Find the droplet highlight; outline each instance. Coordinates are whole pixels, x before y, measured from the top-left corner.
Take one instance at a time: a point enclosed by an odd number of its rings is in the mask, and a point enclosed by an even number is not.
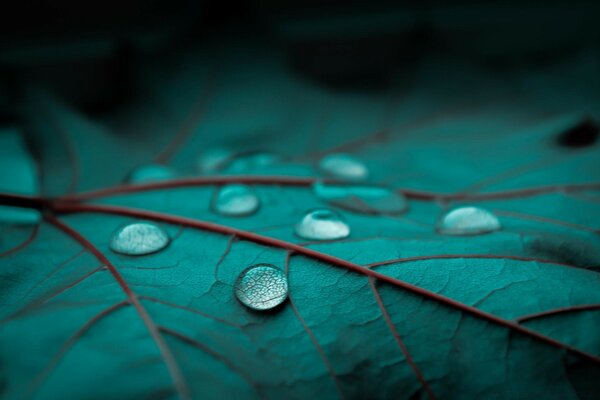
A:
[[[230,216],[244,216],[252,214],[258,210],[260,203],[258,196],[252,188],[243,184],[230,184],[222,187],[217,191],[212,201],[212,207],[214,211],[220,214]]]
[[[176,172],[171,168],[163,165],[157,164],[149,164],[137,168],[131,172],[127,180],[128,182],[133,183],[142,183],[165,180],[172,179],[177,176]]]
[[[321,159],[319,166],[320,169],[329,175],[344,179],[357,180],[365,179],[368,175],[368,169],[363,163],[352,156],[347,154],[330,154]]]
[[[251,309],[262,311],[272,309],[276,307],[285,301],[288,295],[288,281],[283,271],[272,264],[256,264],[245,269],[238,277],[234,287],[235,295],[240,302]]]
[[[475,235],[493,232],[501,229],[501,225],[497,217],[489,211],[478,207],[461,207],[450,211],[443,216],[438,224],[438,231],[443,234],[450,235]]]
[[[336,212],[329,209],[321,208],[312,210],[305,214],[301,221],[296,225],[295,230],[296,234],[302,238],[310,240],[333,240],[347,238],[350,234],[350,228],[341,215]]]
[[[120,254],[137,256],[141,255],[145,255],[157,252],[168,246],[170,242],[170,238],[166,231],[160,227],[152,223],[144,222],[137,222],[120,227],[114,234],[110,242],[110,249],[115,252]]]
[[[198,172],[202,174],[213,174],[225,169],[233,157],[233,153],[229,150],[224,148],[213,148],[207,150],[201,154],[196,163],[196,167]]]
[[[313,186],[313,190],[316,196],[334,206],[358,213],[371,214],[397,215],[405,212],[408,207],[408,203],[405,197],[401,194],[385,187],[373,186],[367,186],[328,184],[321,182],[316,182]]]

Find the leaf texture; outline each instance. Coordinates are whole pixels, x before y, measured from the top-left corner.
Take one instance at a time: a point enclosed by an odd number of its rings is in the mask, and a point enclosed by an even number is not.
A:
[[[600,391],[600,253],[598,193],[600,187],[598,146],[566,149],[555,144],[557,135],[581,121],[581,115],[566,108],[549,115],[539,95],[562,85],[560,77],[516,100],[506,95],[491,99],[488,92],[508,85],[502,78],[473,73],[472,66],[451,69],[448,74],[476,76],[469,101],[453,101],[454,88],[444,86],[434,73],[417,76],[410,92],[394,86],[390,94],[404,97],[402,104],[371,94],[340,94],[299,82],[272,49],[258,46],[245,49],[256,56],[244,66],[210,48],[212,66],[193,56],[180,55],[181,70],[160,64],[143,67],[148,97],[109,117],[93,119],[38,87],[30,87],[22,105],[33,156],[41,169],[40,196],[0,195],[2,204],[44,210],[44,218],[36,225],[2,225],[0,285],[0,393],[3,398],[118,398],[349,398],[526,398],[595,399]],[[393,188],[408,197],[409,210],[403,215],[363,214],[340,209],[352,230],[349,239],[309,243],[294,235],[294,226],[307,210],[331,205],[316,197],[311,185],[323,177],[317,166],[322,155],[349,152],[369,166],[369,182]],[[237,301],[232,288],[241,271],[254,263],[272,263],[287,272],[290,298],[279,308],[265,313],[248,310]],[[120,225],[137,220],[154,220],[174,239],[165,250],[138,258],[110,252],[110,236]],[[434,224],[446,209],[462,205],[479,205],[497,213],[503,230],[480,236],[452,237],[437,234]],[[282,156],[262,166],[245,162],[243,174],[217,170],[214,176],[199,176],[194,168],[204,150],[219,146],[239,155],[268,150]],[[226,182],[251,184],[262,202],[258,213],[241,218],[222,216],[209,209],[215,191]],[[154,161],[170,166],[181,174],[173,180],[138,185],[123,183],[134,168]],[[294,108],[285,98],[294,93]],[[527,82],[526,71],[516,82]]]

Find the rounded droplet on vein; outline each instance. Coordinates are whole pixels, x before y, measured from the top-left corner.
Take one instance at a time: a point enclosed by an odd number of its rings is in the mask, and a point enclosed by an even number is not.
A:
[[[306,213],[300,222],[296,225],[295,230],[296,234],[302,238],[310,240],[333,240],[347,238],[350,234],[350,228],[341,215],[334,211],[323,208],[312,210]]]
[[[272,264],[256,264],[245,269],[237,278],[234,288],[235,294],[238,300],[246,306],[254,310],[267,310],[272,309],[284,302],[288,295],[288,282],[284,272]]]
[[[497,217],[489,211],[478,207],[461,207],[450,211],[443,216],[438,224],[438,231],[443,234],[452,235],[473,235],[489,233],[500,229],[501,225]]]
[[[321,182],[317,182],[313,185],[313,189],[317,197],[335,206],[356,212],[368,214],[376,214],[397,215],[403,213],[408,207],[408,203],[403,195],[388,188],[379,186],[327,184]]]
[[[339,178],[357,180],[365,179],[368,175],[368,169],[363,163],[352,156],[347,154],[330,154],[321,159],[319,166],[321,170],[328,174]]]
[[[137,168],[131,172],[127,179],[128,182],[133,183],[142,183],[156,181],[166,180],[175,178],[177,175],[175,171],[170,167],[158,164],[149,164]]]
[[[243,184],[230,184],[222,187],[215,193],[212,202],[212,207],[214,211],[220,214],[230,216],[241,216],[250,215],[258,210],[260,203],[258,196],[252,188]]]
[[[145,255],[157,252],[168,246],[170,242],[170,238],[166,231],[157,225],[152,223],[144,222],[137,222],[123,226],[116,231],[113,235],[110,242],[110,249],[115,252],[126,255]]]

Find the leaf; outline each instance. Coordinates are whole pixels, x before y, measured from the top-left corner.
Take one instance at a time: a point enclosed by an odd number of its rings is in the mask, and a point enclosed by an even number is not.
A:
[[[162,65],[145,67],[147,89],[155,94],[108,118],[92,119],[34,86],[22,104],[33,154],[42,172],[42,197],[13,193],[0,194],[0,204],[45,211],[39,225],[3,225],[0,283],[0,384],[2,398],[461,398],[596,398],[600,388],[600,301],[597,146],[567,150],[555,145],[557,135],[580,121],[579,115],[564,114],[542,118],[525,99],[501,110],[488,103],[476,110],[437,114],[415,95],[395,110],[396,121],[383,121],[385,100],[364,94],[350,96],[302,87],[277,63],[258,57],[255,74],[222,56],[212,60],[226,74],[215,80],[193,57],[184,71],[173,71]],[[339,241],[306,242],[295,236],[293,228],[307,209],[335,205],[316,197],[311,185],[323,178],[316,167],[321,156],[336,152],[352,153],[369,167],[370,184],[390,186],[408,198],[406,214],[390,215],[339,210],[351,227],[351,237]],[[270,263],[287,272],[290,298],[278,308],[264,313],[249,310],[237,301],[232,288],[239,274],[251,264]],[[139,258],[117,254],[108,249],[112,233],[123,224],[141,219],[159,222],[174,240],[165,250]],[[497,214],[504,229],[486,235],[459,237],[441,236],[434,228],[437,220],[449,206],[480,204]],[[234,154],[271,151],[283,156],[268,164],[240,163],[243,175],[193,176],[200,155],[209,147],[230,148]],[[210,203],[216,190],[226,183],[252,184],[262,203],[257,213],[244,217],[227,217],[211,212]],[[136,167],[157,162],[177,170],[183,178],[132,185],[123,183]],[[278,96],[295,92],[300,107],[291,114]],[[432,84],[425,76],[414,83],[427,97]],[[502,87],[505,83],[488,78],[487,87]],[[286,131],[286,140],[274,141],[275,133]]]

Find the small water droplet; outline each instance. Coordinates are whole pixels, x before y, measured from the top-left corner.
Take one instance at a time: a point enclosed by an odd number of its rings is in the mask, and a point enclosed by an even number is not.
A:
[[[212,201],[212,206],[213,210],[220,214],[230,216],[241,216],[250,215],[258,210],[260,203],[258,197],[252,188],[243,184],[230,184],[224,186],[217,191]]]
[[[166,180],[174,178],[177,174],[172,168],[163,165],[157,164],[149,164],[137,168],[131,172],[127,180],[128,182],[133,183],[144,183],[148,182]]]
[[[214,149],[209,149],[202,153],[198,159],[196,165],[198,172],[204,174],[208,174],[215,173],[222,170],[227,167],[233,156],[233,154],[230,150],[223,148],[212,148]]]
[[[341,215],[334,211],[323,208],[310,210],[295,227],[295,231],[297,235],[305,239],[312,240],[330,240],[341,239],[349,236],[350,232],[350,228],[344,220]]]
[[[281,156],[275,153],[264,151],[254,151],[252,152],[247,152],[239,154],[234,158],[226,169],[230,173],[244,173],[255,170],[259,170],[272,165],[280,161],[281,160]]]
[[[288,281],[283,271],[275,266],[270,264],[256,264],[245,269],[239,276],[236,281],[234,288],[235,294],[237,298],[241,303],[250,308],[256,310],[267,310],[272,309],[284,302],[288,295]]]
[[[328,174],[339,178],[357,180],[365,179],[368,175],[368,169],[363,163],[352,156],[347,154],[330,154],[321,159],[319,165],[320,169]]]
[[[321,182],[317,182],[313,185],[313,189],[317,197],[335,206],[360,213],[395,215],[400,214],[407,209],[408,203],[403,195],[385,187],[373,186],[367,186],[328,184]]]
[[[438,226],[438,231],[443,234],[452,235],[474,235],[487,233],[499,230],[501,226],[497,217],[489,211],[478,207],[462,207],[450,211],[443,216]]]
[[[170,239],[167,233],[160,227],[152,223],[144,222],[137,222],[120,227],[113,235],[110,244],[110,249],[117,253],[128,255],[144,255],[157,252],[169,245]]]

